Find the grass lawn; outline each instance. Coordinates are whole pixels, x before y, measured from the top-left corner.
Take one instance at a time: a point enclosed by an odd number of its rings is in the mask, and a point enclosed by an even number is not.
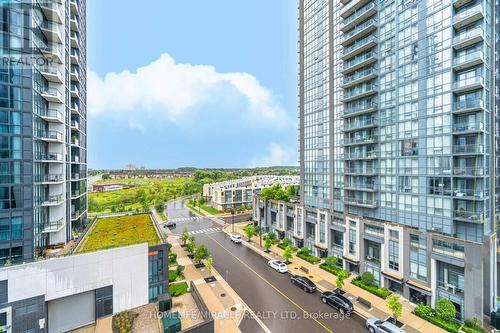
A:
[[[150,245],[158,244],[160,241],[148,214],[139,214],[141,215],[122,216],[118,217],[102,218],[98,220],[96,226],[86,238],[86,242],[80,252],[88,252],[105,249],[124,246],[146,242]]]
[[[194,206],[190,204],[186,201],[185,204],[186,207],[190,209],[194,212],[202,216],[206,216],[205,215],[203,212],[199,211],[198,210],[198,206],[194,207]]]
[[[203,204],[202,203],[201,207],[203,210],[210,214],[214,215],[223,214],[224,212],[218,210],[210,206]]]

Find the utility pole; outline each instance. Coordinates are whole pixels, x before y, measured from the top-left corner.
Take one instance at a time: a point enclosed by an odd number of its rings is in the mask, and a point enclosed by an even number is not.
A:
[[[232,231],[234,234],[235,230],[234,223],[235,210],[234,207],[231,211],[232,215]]]

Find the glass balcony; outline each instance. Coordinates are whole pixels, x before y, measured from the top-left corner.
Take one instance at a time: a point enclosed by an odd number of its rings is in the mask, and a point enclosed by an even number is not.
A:
[[[45,87],[47,88],[43,88],[40,92],[41,96],[49,102],[58,103],[63,103],[63,96],[59,90],[55,88],[49,87]]]
[[[453,84],[453,88],[455,93],[459,93],[467,91],[476,90],[484,87],[484,81],[483,77],[477,76],[478,77],[474,77],[456,81]]]
[[[374,159],[378,157],[374,151],[355,151],[357,152],[345,153],[345,159],[351,160],[360,159]]]
[[[378,37],[374,35],[370,35],[366,37],[358,40],[350,46],[343,48],[342,53],[342,59],[345,61],[357,55],[362,52],[370,49],[377,45],[378,39]]]
[[[350,75],[344,77],[342,86],[343,88],[347,88],[350,86],[364,82],[377,77],[378,73],[378,69],[372,67],[370,68],[369,68],[357,71]]]
[[[81,173],[75,172],[77,173],[71,173],[71,180],[80,180],[86,178],[86,174],[85,173]]]
[[[467,122],[457,122],[459,123],[455,123],[453,127],[453,131],[456,133],[473,132],[480,132],[484,131],[484,123],[482,122],[473,123]]]
[[[461,199],[468,200],[482,200],[489,195],[489,193],[487,189],[478,189],[462,188],[458,188],[460,189],[455,189],[453,192],[453,196]]]
[[[56,66],[45,65],[43,66],[39,66],[37,67],[40,72],[48,81],[53,82],[59,83],[63,83],[63,76],[62,74]]]
[[[60,24],[47,21],[44,20],[40,25],[40,28],[43,33],[49,42],[59,43],[63,42],[62,38],[62,34],[61,25]]]
[[[377,206],[377,201],[373,199],[365,199],[349,197],[344,197],[344,203],[348,205],[353,205],[368,208],[376,208]]]
[[[480,177],[484,176],[484,169],[481,167],[454,167],[453,170],[453,175],[458,176]]]
[[[344,174],[363,175],[375,175],[377,171],[376,170],[375,168],[370,168],[356,167],[350,168],[346,167],[348,168],[344,168]]]
[[[484,109],[484,103],[482,99],[476,98],[478,99],[471,99],[456,101],[454,103],[453,111],[457,113],[462,113],[477,111]]]
[[[344,91],[341,101],[345,103],[348,102],[361,98],[370,96],[377,93],[378,87],[376,84],[372,83],[366,83]]]
[[[453,148],[453,152],[456,154],[484,154],[485,152],[484,145],[478,144],[465,144],[463,145],[454,145]]]
[[[375,190],[375,184],[372,182],[360,182],[354,181],[352,182],[346,182],[345,187],[345,189],[353,190],[364,191],[374,192]]]
[[[482,27],[478,27],[460,34],[453,38],[453,46],[455,49],[459,49],[464,48],[482,41],[484,40],[483,29]]]
[[[464,294],[463,287],[464,286],[460,287],[456,284],[451,283],[438,280],[437,283],[438,288],[457,296],[463,297]],[[464,281],[463,275],[461,279],[461,281]]]
[[[49,221],[42,229],[42,233],[45,233],[56,232],[60,230],[64,227],[65,223],[65,222],[64,218],[62,218],[56,221]]]
[[[377,137],[373,135],[367,135],[365,136],[345,138],[343,144],[344,145],[352,145],[371,144],[377,142]]]
[[[353,29],[348,32],[343,34],[341,40],[341,45],[346,45],[352,42],[358,38],[360,38],[368,34],[373,31],[377,28],[377,23],[376,19],[372,18],[360,24],[356,25]]]
[[[82,189],[75,189],[71,191],[71,197],[74,198],[78,197],[82,195],[87,192],[86,191],[85,188],[80,188]]]
[[[39,131],[37,132],[36,133],[36,137],[45,141],[52,142],[63,142],[63,135],[61,132],[55,131]]]
[[[34,177],[34,181],[37,183],[56,183],[64,181],[64,178],[62,174],[46,174],[44,175],[35,175]]]
[[[61,194],[57,194],[59,195],[51,195],[44,197],[38,197],[37,200],[38,205],[43,206],[51,206],[61,204],[64,200],[64,196]]]
[[[367,102],[349,103],[351,104],[345,106],[343,116],[346,117],[351,117],[366,113],[370,113],[376,111],[378,106],[376,102],[368,101]]]
[[[484,62],[484,60],[483,51],[478,51],[467,54],[464,54],[454,58],[453,61],[453,66],[456,70],[460,70],[475,66],[480,64]]]
[[[370,127],[374,127],[377,126],[377,122],[378,123],[376,118],[370,117],[371,118],[357,119],[353,121],[345,121],[344,124],[344,132],[350,131],[353,130],[357,130]]]
[[[346,31],[348,30],[358,23],[376,14],[377,10],[376,6],[373,2],[367,4],[360,8],[359,8],[353,12],[348,10],[344,7],[342,10],[343,16],[341,15],[344,20],[340,23],[342,24],[341,30]]]
[[[45,109],[47,110],[43,110],[39,115],[41,118],[49,122],[62,123],[64,123],[64,115],[60,112],[54,109]]]
[[[454,219],[465,222],[477,223],[478,224],[484,223],[485,218],[485,214],[481,212],[477,211],[468,211],[460,209],[454,211]]]
[[[484,18],[484,16],[483,7],[481,3],[478,4],[465,10],[461,11],[454,16],[453,19],[453,26],[458,29],[459,28],[463,27],[483,18]]]
[[[349,61],[344,63],[342,69],[342,73],[345,74],[351,72],[368,65],[376,61],[378,56],[378,55],[375,51],[371,51],[371,52],[364,53],[355,57],[355,58]]]
[[[60,162],[64,161],[63,159],[63,155],[59,153],[36,153],[35,155],[35,159],[39,161],[56,162]]]

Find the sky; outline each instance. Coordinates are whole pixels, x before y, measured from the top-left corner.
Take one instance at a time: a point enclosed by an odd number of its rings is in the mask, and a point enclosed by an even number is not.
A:
[[[107,0],[87,0],[88,124],[88,154],[89,168],[122,168],[129,163],[150,168],[173,168],[187,166],[205,168],[297,165],[298,158],[297,135],[297,39],[296,2],[289,0],[253,0],[249,1],[219,0],[145,0],[141,1]]]

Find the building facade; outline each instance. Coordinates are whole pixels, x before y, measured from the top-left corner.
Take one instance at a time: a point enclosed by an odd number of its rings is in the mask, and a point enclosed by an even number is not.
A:
[[[339,265],[355,273],[372,272],[378,284],[400,293],[415,303],[425,302],[433,306],[441,298],[448,298],[456,305],[458,319],[476,317],[481,319],[495,309],[498,291],[496,230],[498,225],[499,190],[498,165],[499,96],[498,17],[499,3],[491,0],[381,0],[343,0],[337,1],[299,0],[299,89],[301,188],[301,205],[295,205],[256,199],[255,218],[267,228],[294,239],[296,246],[306,246],[322,257],[332,255],[339,258]]]
[[[270,187],[276,184],[280,184],[282,187],[295,186],[299,184],[299,177],[297,176],[260,175],[258,176],[250,176],[232,180],[207,184],[203,185],[203,196],[208,199],[211,205],[216,209],[223,211],[234,208],[250,206],[253,204],[254,196],[260,194],[261,190],[264,188]]]
[[[73,238],[73,234],[85,225],[87,209],[86,72],[86,0],[66,0],[18,1],[10,0],[0,3],[3,42],[1,46],[2,58],[0,81],[0,116],[1,120],[0,147],[0,263],[29,261],[42,254],[44,249],[51,246],[63,244]]]

